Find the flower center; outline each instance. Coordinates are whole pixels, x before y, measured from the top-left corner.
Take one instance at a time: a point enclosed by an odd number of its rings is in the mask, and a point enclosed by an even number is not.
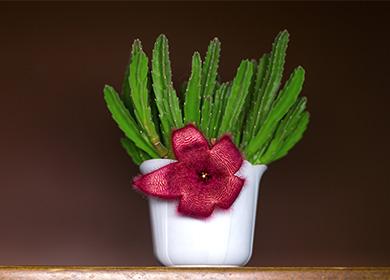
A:
[[[207,181],[211,178],[210,174],[206,171],[201,171],[199,175],[202,181],[206,182]]]

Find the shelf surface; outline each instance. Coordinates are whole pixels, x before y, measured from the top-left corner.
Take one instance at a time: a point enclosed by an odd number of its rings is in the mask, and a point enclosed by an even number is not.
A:
[[[0,280],[11,279],[33,279],[48,280],[61,279],[65,280],[76,279],[86,280],[115,279],[121,280],[130,279],[172,280],[231,279],[244,279],[251,280],[255,279],[266,280],[293,279],[338,279],[351,279],[356,280],[371,279],[390,280],[390,267],[255,267],[233,268],[178,268],[156,267],[75,267],[67,266],[63,267],[51,266],[0,266]]]

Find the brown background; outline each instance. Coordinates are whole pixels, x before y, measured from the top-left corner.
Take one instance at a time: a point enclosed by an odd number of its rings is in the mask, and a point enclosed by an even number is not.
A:
[[[158,33],[165,33],[170,41],[175,84],[188,77],[192,52],[199,49],[203,55],[209,40],[218,35],[222,43],[221,75],[224,80],[231,79],[241,58],[257,58],[269,49],[276,33],[286,27],[291,34],[286,71],[286,75],[299,63],[307,69],[307,77],[303,93],[309,97],[309,109],[312,115],[311,125],[304,139],[287,158],[273,164],[265,174],[261,187],[252,266],[390,265],[390,243],[389,126],[389,67],[390,63],[389,4],[338,3],[218,3],[147,3],[143,4],[121,3],[40,3],[0,4],[0,132],[0,265],[22,264],[79,265],[156,265],[153,255],[148,216],[147,201],[131,189],[130,180],[137,170],[118,143],[120,133],[106,109],[102,96],[103,85],[107,83],[119,87],[133,39],[140,37],[148,54]]]

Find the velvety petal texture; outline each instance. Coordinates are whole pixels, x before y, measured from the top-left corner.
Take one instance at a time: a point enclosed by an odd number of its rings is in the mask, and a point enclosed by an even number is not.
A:
[[[133,185],[140,190],[145,193],[149,195],[156,196],[160,198],[170,199],[180,197],[180,190],[173,185],[169,183],[169,178],[171,178],[175,168],[176,162],[174,162],[145,175],[135,177],[133,181]]]
[[[173,131],[172,136],[172,145],[175,156],[178,161],[167,165],[155,171],[135,178],[133,184],[137,189],[149,195],[158,197],[164,199],[179,199],[178,210],[181,214],[199,218],[205,218],[210,216],[216,207],[223,209],[229,209],[237,198],[244,185],[244,179],[238,177],[234,175],[240,168],[243,162],[243,158],[239,150],[234,144],[229,136],[225,135],[210,148],[209,144],[204,136],[195,126],[190,124],[183,128]]]
[[[232,141],[228,135],[224,135],[211,149],[210,154],[212,162],[219,165],[223,168],[227,170],[232,175],[236,173],[242,165],[243,159],[241,154],[239,150]]]
[[[209,149],[208,143],[206,139],[203,135],[195,126],[190,124],[183,128],[172,131],[172,145],[175,156],[178,161],[183,161],[187,160],[192,156],[197,153],[201,153],[202,154],[206,153]]]

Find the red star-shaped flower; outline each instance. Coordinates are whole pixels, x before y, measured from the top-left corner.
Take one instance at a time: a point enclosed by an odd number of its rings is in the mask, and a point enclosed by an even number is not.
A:
[[[195,217],[206,217],[210,216],[216,207],[227,209],[231,206],[238,196],[244,184],[244,180],[234,175],[240,168],[243,162],[243,157],[228,135],[225,135],[210,148],[208,142],[200,131],[194,125],[187,125],[186,127],[173,131],[172,136],[172,145],[177,161],[169,164],[148,174],[136,177],[133,182],[134,186],[145,193],[154,196],[164,199],[179,199],[178,211],[183,214]]]

